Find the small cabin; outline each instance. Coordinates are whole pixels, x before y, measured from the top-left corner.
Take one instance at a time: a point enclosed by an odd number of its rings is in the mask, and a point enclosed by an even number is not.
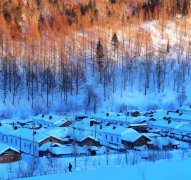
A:
[[[68,120],[60,122],[58,124],[59,127],[67,127],[71,125],[72,123],[72,121]]]
[[[65,144],[65,141],[56,137],[51,136],[47,136],[47,137],[40,141],[39,143],[39,147],[47,142],[57,143],[61,144]]]
[[[92,137],[88,136],[83,139],[79,141],[79,145],[82,146],[96,146],[96,147],[100,146],[100,142],[96,139]]]
[[[151,141],[150,138],[144,135],[140,135],[136,137],[134,137],[134,135],[130,138],[126,138],[122,139],[122,143],[125,147],[127,149],[133,149],[134,147],[138,147],[146,145],[147,143]]]
[[[133,117],[137,117],[141,115],[141,113],[137,111],[135,111],[131,113],[132,118]]]
[[[147,133],[148,132],[147,129],[147,124],[133,124],[129,125],[129,128],[131,128],[135,130],[140,133]]]
[[[21,153],[16,149],[9,146],[8,145],[0,144],[0,163],[8,163],[18,161],[21,159]]]
[[[88,116],[76,116],[75,119],[76,121],[80,121],[86,118],[88,118]]]

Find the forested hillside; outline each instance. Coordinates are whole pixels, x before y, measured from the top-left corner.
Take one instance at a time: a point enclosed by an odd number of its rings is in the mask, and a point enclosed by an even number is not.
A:
[[[139,0],[39,0],[2,0],[0,3],[0,73],[0,101],[4,108],[3,115],[9,114],[8,110],[20,107],[31,109],[34,114],[51,111],[55,111],[59,113],[82,110],[95,112],[102,107],[103,103],[108,103],[106,108],[113,107],[114,103],[121,110],[132,103],[124,100],[130,95],[128,93],[135,92],[144,97],[150,97],[149,94],[154,93],[154,97],[160,95],[159,99],[161,102],[166,91],[174,94],[175,99],[171,99],[172,102],[176,102],[180,106],[190,101],[189,96],[190,74],[191,66],[190,62],[191,38],[190,0],[151,0],[147,1]],[[115,96],[122,100],[115,103]],[[149,100],[148,105],[155,106],[155,100],[152,105]]]

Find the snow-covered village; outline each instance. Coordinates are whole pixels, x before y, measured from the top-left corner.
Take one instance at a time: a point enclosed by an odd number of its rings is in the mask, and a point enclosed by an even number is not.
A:
[[[139,179],[147,178],[146,168],[139,167],[138,163],[157,163],[157,161],[163,161],[169,163],[175,160],[187,163],[191,158],[191,151],[189,150],[191,146],[191,107],[184,107],[175,111],[158,110],[142,112],[137,111],[132,111],[125,113],[116,113],[112,112],[92,114],[88,116],[84,115],[75,116],[45,115],[44,114],[32,117],[28,119],[22,120],[16,118],[12,119],[1,120],[0,133],[0,163],[1,170],[5,170],[1,174],[2,179],[16,178],[57,174],[69,173],[68,165],[70,162],[74,171],[80,171],[105,168],[106,167],[111,167],[128,165],[137,167]]]
[[[113,180],[119,179],[138,180],[191,180],[191,35],[191,0],[185,0],[0,0],[0,180],[22,179],[31,180],[43,179],[92,180],[104,179]]]

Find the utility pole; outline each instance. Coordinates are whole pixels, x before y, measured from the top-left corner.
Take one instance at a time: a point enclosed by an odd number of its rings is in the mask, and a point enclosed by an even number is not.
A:
[[[94,135],[96,139],[97,127],[97,123],[95,123],[95,135]]]
[[[20,143],[19,141],[20,145],[19,143],[20,147],[20,154],[21,152],[21,135],[20,138]]]
[[[33,133],[32,132],[33,139],[33,155],[32,153],[33,159],[33,173],[35,169],[35,163],[36,165],[35,158],[35,141],[34,137],[35,133],[34,128],[34,120],[32,125]]]

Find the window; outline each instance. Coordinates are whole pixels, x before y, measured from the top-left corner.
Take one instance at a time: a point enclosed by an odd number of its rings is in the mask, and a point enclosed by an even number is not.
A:
[[[107,135],[105,135],[105,139],[107,139]]]
[[[30,142],[29,147],[30,150],[32,146]]]
[[[34,150],[37,151],[37,145],[35,145]]]
[[[113,142],[113,136],[111,136],[111,142]]]
[[[116,142],[119,142],[119,137],[116,137]]]
[[[12,137],[11,139],[11,145],[13,142]]]
[[[15,139],[15,145],[17,145],[17,139]]]

